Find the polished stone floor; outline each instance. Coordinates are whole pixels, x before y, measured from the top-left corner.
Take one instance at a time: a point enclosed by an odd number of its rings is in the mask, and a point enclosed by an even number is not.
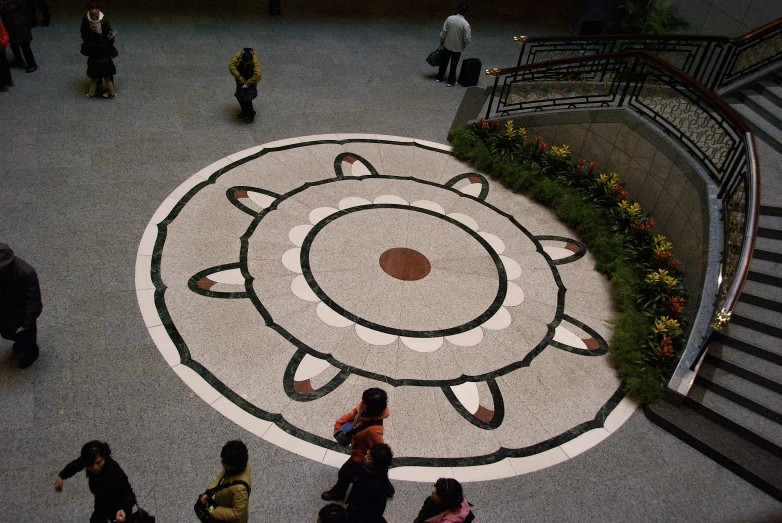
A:
[[[54,0],[52,26],[34,29],[38,73],[13,69],[16,86],[0,97],[0,237],[38,270],[45,303],[38,327],[42,356],[28,371],[17,370],[6,341],[0,342],[0,451],[1,521],[87,521],[92,503],[83,475],[67,481],[63,495],[51,488],[57,473],[88,439],[108,440],[143,504],[163,522],[193,521],[192,502],[219,471],[219,449],[227,439],[247,441],[254,473],[250,521],[313,522],[342,455],[330,444],[327,422],[353,405],[361,388],[379,382],[393,394],[388,436],[400,456],[396,496],[385,513],[389,522],[411,521],[430,489],[438,465],[467,481],[466,493],[481,521],[771,521],[781,513],[779,503],[666,433],[611,395],[618,389],[599,342],[611,335],[604,286],[575,236],[543,210],[484,181],[441,149],[466,90],[435,83],[424,58],[435,44],[444,13],[403,9],[388,13],[293,2],[273,20],[248,1],[225,7],[198,2],[178,10],[148,2],[105,7],[117,31],[117,101],[85,99],[85,58],[78,54],[80,9]],[[475,38],[463,57],[480,57],[486,67],[516,63],[513,35],[555,33],[566,24],[530,11],[526,17],[488,17],[475,8],[471,18]],[[226,62],[247,44],[257,48],[264,74],[252,126],[240,121]],[[544,323],[555,329],[553,337],[534,336]],[[431,289],[406,300],[405,293],[417,287]],[[582,435],[567,431],[596,420]]]

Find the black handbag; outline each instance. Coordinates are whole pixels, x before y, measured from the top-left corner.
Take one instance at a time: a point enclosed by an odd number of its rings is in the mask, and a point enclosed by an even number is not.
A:
[[[345,423],[335,432],[334,437],[339,444],[343,446],[350,446],[353,436],[366,429],[372,426],[383,425],[383,419],[379,420],[374,420],[354,428],[352,422]],[[341,430],[344,428],[349,430]]]
[[[439,46],[438,48],[433,51],[427,56],[426,60],[428,64],[434,67],[440,66],[442,61],[443,53],[443,46]]]
[[[210,503],[204,504],[200,502],[200,495],[198,498],[194,506],[194,511],[199,520],[203,523],[214,523],[217,521],[207,509],[209,505],[213,505],[213,498],[215,493],[220,490],[236,485],[242,485],[246,488],[249,496],[252,488],[246,482],[239,480],[228,483],[223,484],[211,489],[208,489],[205,493],[210,499]],[[222,481],[222,478],[217,482]]]

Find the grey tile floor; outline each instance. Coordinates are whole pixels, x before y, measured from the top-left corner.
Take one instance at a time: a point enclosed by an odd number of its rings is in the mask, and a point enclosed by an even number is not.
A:
[[[148,219],[166,195],[188,177],[215,160],[257,144],[290,137],[335,132],[383,133],[443,142],[465,90],[437,84],[423,59],[435,45],[445,11],[430,9],[355,9],[312,2],[283,5],[284,17],[270,19],[246,0],[227,7],[195,1],[183,13],[147,0],[105,10],[118,30],[117,101],[86,100],[85,58],[78,54],[81,8],[53,0],[53,26],[35,29],[33,46],[40,70],[31,76],[14,69],[15,87],[0,96],[0,237],[39,270],[45,308],[38,325],[42,356],[30,370],[18,371],[10,360],[10,343],[0,341],[0,493],[0,522],[85,522],[89,517],[92,500],[82,475],[68,481],[63,495],[51,488],[57,472],[89,438],[109,440],[141,500],[163,523],[193,521],[192,502],[217,473],[219,448],[229,438],[244,438],[250,449],[255,486],[251,499],[251,521],[311,522],[322,503],[317,495],[334,481],[335,470],[282,450],[242,430],[203,402],[167,366],[146,331],[133,290],[135,252]],[[636,414],[606,442],[560,465],[520,477],[467,485],[467,493],[481,521],[772,521],[782,517],[780,504]],[[512,35],[560,32],[563,22],[535,18],[534,12],[515,20],[473,13],[474,42],[463,56],[481,58],[486,67],[515,64],[517,50]],[[226,62],[246,44],[258,49],[264,74],[256,107],[259,113],[252,127],[239,122]],[[397,481],[397,495],[386,511],[390,522],[411,521],[431,486]]]

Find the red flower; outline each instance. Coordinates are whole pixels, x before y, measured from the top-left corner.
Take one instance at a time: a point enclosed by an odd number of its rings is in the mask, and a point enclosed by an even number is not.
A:
[[[672,269],[677,269],[680,263],[681,262],[677,259],[673,258],[670,263],[671,270]]]
[[[577,165],[577,173],[580,174],[584,172],[586,160],[582,158],[583,159],[580,159]]]
[[[500,124],[500,120],[498,119],[496,119],[492,121],[492,122],[493,127],[497,128]]]
[[[681,313],[684,307],[685,299],[681,297],[671,296],[668,301],[668,307],[670,311],[673,315],[677,315]],[[665,340],[662,341],[665,343]]]
[[[659,360],[666,361],[673,359],[675,355],[672,345],[664,345],[657,353],[657,357]]]
[[[597,164],[596,162],[590,162],[589,165],[588,174],[591,175],[592,175]]]
[[[525,150],[529,152],[531,148],[532,144],[532,141],[528,138],[526,138],[524,142],[525,148]]]
[[[481,126],[482,130],[488,130],[489,128],[489,123],[485,120],[481,122]]]
[[[655,223],[652,218],[646,218],[645,220],[637,221],[634,225],[635,228],[644,232],[648,232]]]
[[[612,188],[614,193],[617,194],[621,194],[623,187],[621,184],[614,184]]]

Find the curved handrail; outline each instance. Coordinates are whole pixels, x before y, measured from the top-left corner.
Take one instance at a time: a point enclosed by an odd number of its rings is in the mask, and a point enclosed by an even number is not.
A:
[[[522,46],[517,65],[546,61],[563,55],[567,58],[572,58],[579,54],[603,54],[621,52],[630,49],[647,49],[664,55],[679,62],[676,66],[711,89],[723,92],[733,89],[767,70],[782,63],[782,17],[739,37],[732,38],[714,35],[646,34],[590,35],[569,35],[549,37],[515,36],[514,41]]]
[[[676,139],[697,158],[719,187],[717,196],[723,200],[724,245],[720,275],[714,293],[702,292],[702,304],[716,296],[711,316],[713,320],[700,338],[688,346],[688,359],[679,363],[695,371],[714,330],[719,331],[729,320],[747,278],[754,248],[759,213],[760,183],[757,155],[752,131],[737,113],[703,84],[652,53],[636,50],[563,59],[499,69],[487,69],[486,74],[496,79],[485,117],[509,116],[548,107],[565,108],[605,106],[629,109],[650,120]],[[681,96],[687,96],[689,100],[697,100],[699,112],[730,135],[728,149],[719,161],[698,150],[698,144],[688,139],[686,133],[677,134],[668,122],[638,105],[637,100],[645,86],[646,75],[652,75],[655,84],[665,83]],[[541,82],[555,84],[578,82],[603,87],[598,94],[585,94],[574,97],[568,89],[550,96],[508,101],[516,85]],[[495,96],[499,96],[494,116],[492,112]],[[728,229],[738,223],[738,232]],[[501,77],[506,80],[498,90]],[[685,384],[684,395],[690,387]]]
[[[672,75],[677,76],[679,80],[693,90],[698,92],[701,97],[708,100],[712,105],[719,109],[734,126],[743,133],[751,133],[751,129],[730,106],[699,81],[648,51],[634,50],[612,53],[590,55],[577,58],[568,58],[505,68],[492,68],[485,71],[486,76],[495,77],[504,76],[529,71],[550,69],[562,65],[586,63],[604,60],[628,58],[639,58],[652,63]]]

